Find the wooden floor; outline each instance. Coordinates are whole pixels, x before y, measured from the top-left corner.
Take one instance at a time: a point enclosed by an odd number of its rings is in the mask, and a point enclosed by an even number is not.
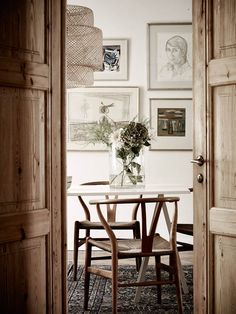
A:
[[[180,257],[182,266],[183,265],[192,265],[193,263],[193,252],[191,251],[187,251],[185,252],[180,252]],[[119,263],[121,265],[130,265],[135,264],[135,260],[133,259],[128,259],[130,260],[124,259],[122,260],[120,260]],[[84,252],[85,251],[81,250],[79,252],[79,265],[83,265],[84,263]],[[67,257],[68,263],[73,263],[73,251],[67,251]],[[109,260],[100,260],[92,262],[95,263],[105,265],[109,264],[110,263]],[[152,258],[150,258],[149,264],[152,265],[154,265],[154,259]],[[98,256],[102,254],[98,251],[93,253],[96,254]]]

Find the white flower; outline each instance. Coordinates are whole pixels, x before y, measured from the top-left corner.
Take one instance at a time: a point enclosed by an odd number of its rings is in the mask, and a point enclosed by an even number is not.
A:
[[[150,140],[154,140],[156,135],[155,133],[157,132],[153,129],[150,129],[149,132],[149,136]]]
[[[116,130],[111,134],[110,138],[110,142],[115,144],[117,148],[120,148],[123,144],[122,140],[121,139],[121,135],[123,131],[123,129],[121,128]]]

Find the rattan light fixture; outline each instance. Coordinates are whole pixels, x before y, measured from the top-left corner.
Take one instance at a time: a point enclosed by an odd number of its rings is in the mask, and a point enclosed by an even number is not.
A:
[[[93,83],[93,72],[101,69],[103,56],[102,49],[102,31],[98,28],[94,27],[94,18],[93,11],[87,7],[71,5],[67,5],[66,24],[66,29],[67,33],[66,44],[66,55],[67,67],[66,84],[68,88],[92,85]]]

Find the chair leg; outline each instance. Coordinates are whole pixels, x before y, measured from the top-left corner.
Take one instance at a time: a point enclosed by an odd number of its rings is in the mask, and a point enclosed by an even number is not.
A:
[[[161,260],[160,256],[155,256],[155,260],[156,274],[156,280],[159,281],[161,280],[161,269],[160,264]],[[157,299],[159,304],[161,304],[161,285],[157,285]]]
[[[169,258],[169,264],[174,270],[174,265],[173,267],[175,258],[173,255],[170,255]],[[173,276],[174,276],[172,272],[170,272],[169,275],[169,279],[170,281],[173,280]]]
[[[90,243],[86,242],[86,246],[85,263],[85,271],[84,288],[84,310],[86,311],[88,309],[89,291],[90,276],[90,272],[88,272],[88,267],[91,266],[91,255],[92,245]]]
[[[117,303],[118,285],[118,260],[117,256],[114,256],[113,254],[112,259],[112,314],[116,314],[117,312]]]
[[[180,278],[179,273],[177,258],[176,256],[173,256],[171,259],[173,263],[174,274],[176,289],[177,300],[179,313],[182,314],[183,312],[182,294]]]
[[[133,235],[134,239],[139,239],[141,238],[140,229],[140,223],[137,221],[133,230]],[[142,260],[141,257],[137,257],[136,260],[136,267],[137,273],[140,269]]]
[[[74,228],[74,250],[73,254],[74,268],[74,280],[75,282],[77,278],[77,274],[78,258],[78,245],[79,229],[79,222],[77,221],[75,221]]]
[[[85,239],[90,236],[90,229],[86,229],[85,234]]]

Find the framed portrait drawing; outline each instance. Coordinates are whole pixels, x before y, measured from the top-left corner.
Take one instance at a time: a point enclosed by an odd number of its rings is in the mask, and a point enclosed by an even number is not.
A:
[[[148,87],[150,90],[155,89],[192,89],[192,24],[188,23],[156,24],[148,24]]]
[[[94,133],[98,126],[102,128],[107,121],[115,122],[118,127],[121,127],[133,119],[138,119],[139,101],[139,87],[90,87],[88,88],[75,88],[67,90],[67,150],[76,150],[87,151],[92,150],[99,151],[108,149],[106,145],[98,142],[100,141],[94,142]]]
[[[192,150],[192,142],[193,132],[192,127],[193,123],[192,119],[192,99],[150,99],[150,120],[151,128],[154,134],[151,143],[150,150]]]
[[[100,71],[94,73],[94,80],[128,80],[128,39],[103,39],[103,69]]]

